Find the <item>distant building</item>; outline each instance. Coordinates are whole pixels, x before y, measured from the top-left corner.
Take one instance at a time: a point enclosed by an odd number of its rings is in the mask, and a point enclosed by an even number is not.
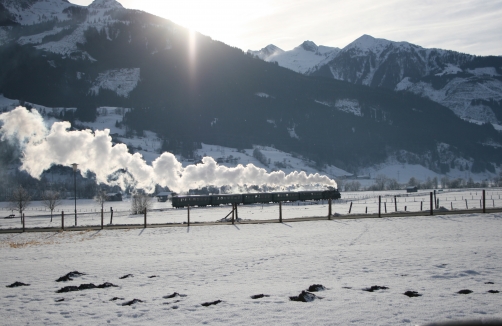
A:
[[[407,192],[408,193],[417,192],[418,190],[417,186],[412,186],[414,187],[408,187],[406,188]]]
[[[106,196],[106,201],[122,201],[122,194],[120,193],[107,193]]]
[[[168,198],[172,197],[172,192],[160,192],[154,197],[157,197],[158,202],[165,202],[169,199]]]

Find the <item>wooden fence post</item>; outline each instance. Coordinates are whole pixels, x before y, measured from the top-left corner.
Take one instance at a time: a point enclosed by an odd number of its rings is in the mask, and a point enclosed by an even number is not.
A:
[[[486,193],[485,195],[485,191],[483,188],[482,193],[482,201],[483,213],[486,213],[486,202],[485,197]]]
[[[235,206],[235,218],[237,222],[238,220],[238,203],[236,203]]]
[[[332,200],[330,197],[328,201],[329,203],[328,218],[328,220],[331,220],[332,212]]]
[[[110,214],[111,212],[110,221],[110,225],[114,224],[113,223],[113,209],[114,208],[110,207]]]
[[[423,201],[421,201],[420,204],[420,211],[424,210],[423,209]]]
[[[394,196],[395,210],[396,213],[397,211],[397,200],[396,196]]]
[[[22,227],[24,233],[25,231],[25,215],[26,214],[22,213],[22,218],[21,216],[22,220]]]
[[[190,207],[188,204],[187,209],[187,225],[189,228],[190,224]]]
[[[350,205],[348,214],[352,213],[351,212],[353,202],[351,202]]]
[[[147,228],[147,210],[145,207],[144,212],[144,228]]]
[[[384,205],[385,213],[387,213],[386,201],[385,203],[384,201]]]
[[[282,223],[282,203],[283,202],[279,201],[279,223]]]
[[[378,217],[381,217],[381,196],[379,196],[378,199]]]
[[[430,192],[430,214],[432,217],[433,213],[433,194],[434,193]]]
[[[62,215],[61,220],[62,229],[64,232],[64,211],[62,211]]]
[[[101,229],[103,229],[104,225],[104,211],[102,206],[101,211]]]
[[[235,205],[236,207],[235,203],[232,203],[232,224],[234,224],[235,214]]]
[[[468,206],[467,199],[465,199],[466,207],[467,210],[468,208]]]

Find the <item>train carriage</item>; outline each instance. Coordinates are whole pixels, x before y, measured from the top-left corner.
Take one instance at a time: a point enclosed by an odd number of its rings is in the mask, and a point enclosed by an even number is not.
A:
[[[211,199],[211,205],[215,206],[218,205],[222,205],[235,203],[239,204],[242,203],[242,195],[238,194],[220,194],[216,195],[210,195]]]
[[[243,204],[265,203],[269,203],[273,201],[273,197],[272,193],[254,193],[250,194],[244,194],[242,195],[243,199]]]
[[[211,196],[207,195],[202,195],[204,196],[178,196],[172,197],[172,206],[176,208],[179,208],[191,206],[195,206],[204,207],[208,205],[211,205]]]
[[[299,195],[299,200],[303,201],[312,200],[319,200],[323,199],[323,192],[321,191],[303,191],[298,193]]]
[[[297,192],[275,192],[277,193],[272,193],[273,197],[273,202],[280,202],[295,201],[299,200],[299,193]]]

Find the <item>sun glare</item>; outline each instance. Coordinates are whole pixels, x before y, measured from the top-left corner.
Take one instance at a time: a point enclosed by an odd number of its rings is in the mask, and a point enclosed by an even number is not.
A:
[[[263,17],[271,13],[272,9],[266,0],[242,1],[236,1],[222,0],[218,1],[196,0],[173,1],[159,0],[122,0],[122,4],[127,7],[143,10],[170,20],[177,24],[199,32],[205,35],[211,36],[213,39],[220,40],[230,45],[236,45],[240,34],[244,32],[246,24],[253,20]]]

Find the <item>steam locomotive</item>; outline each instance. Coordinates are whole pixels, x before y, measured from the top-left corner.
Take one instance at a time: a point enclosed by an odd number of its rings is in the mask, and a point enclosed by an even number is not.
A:
[[[245,204],[268,203],[303,201],[312,200],[316,201],[326,199],[338,199],[342,197],[337,189],[328,189],[330,190],[318,191],[284,192],[262,193],[234,194],[197,195],[185,196],[176,196],[172,197],[172,206],[176,208],[181,208],[191,206],[205,207],[209,205],[216,206],[230,204]]]

